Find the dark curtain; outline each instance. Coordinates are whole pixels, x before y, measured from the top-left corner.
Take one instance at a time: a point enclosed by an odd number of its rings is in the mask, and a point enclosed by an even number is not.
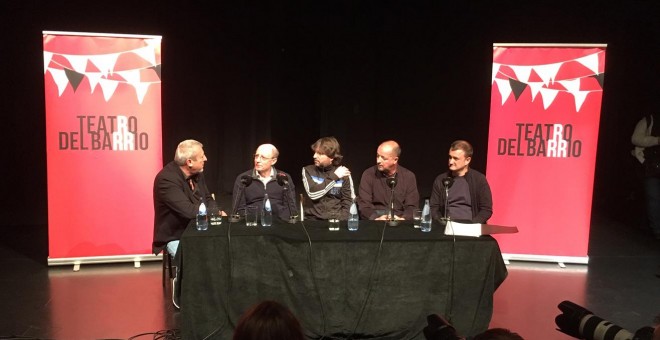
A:
[[[557,1],[490,3],[423,1],[332,1],[194,2],[115,1],[111,5],[79,0],[65,2],[27,1],[3,1],[0,5],[0,25],[4,34],[0,50],[4,79],[0,86],[0,110],[3,121],[2,144],[11,158],[3,169],[4,193],[16,193],[3,207],[0,217],[13,247],[22,247],[20,240],[24,232],[27,252],[46,250],[47,216],[45,132],[41,30],[163,35],[163,59],[162,80],[163,162],[171,160],[177,142],[191,137],[204,143],[209,160],[206,169],[211,191],[228,196],[237,174],[252,167],[252,155],[259,143],[272,142],[282,152],[276,167],[290,173],[300,190],[300,168],[312,162],[310,146],[320,136],[334,135],[341,143],[345,164],[351,169],[357,185],[362,171],[374,164],[377,145],[388,138],[399,141],[404,151],[399,162],[416,173],[421,197],[429,196],[434,177],[447,168],[447,147],[456,138],[471,140],[476,150],[471,166],[485,173],[489,117],[492,44],[504,42],[575,43],[608,43],[606,72],[595,186],[594,207],[608,213],[618,201],[604,198],[623,197],[629,187],[621,182],[622,158],[629,157],[631,132],[637,120],[651,110],[657,110],[659,29],[657,1],[634,1],[610,3]]]

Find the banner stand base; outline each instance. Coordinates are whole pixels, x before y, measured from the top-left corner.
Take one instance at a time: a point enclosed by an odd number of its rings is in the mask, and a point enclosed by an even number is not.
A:
[[[563,256],[543,255],[521,254],[515,254],[503,253],[502,256],[507,265],[510,261],[519,261],[542,262],[546,262],[557,263],[561,268],[565,268],[565,263],[580,264],[588,264],[589,256],[581,257]]]
[[[140,268],[142,261],[162,261],[162,256],[151,254],[137,254],[135,255],[100,256],[90,257],[64,258],[48,258],[48,266],[73,265],[73,271],[80,271],[80,264],[92,264],[115,263],[133,262],[135,268]]]

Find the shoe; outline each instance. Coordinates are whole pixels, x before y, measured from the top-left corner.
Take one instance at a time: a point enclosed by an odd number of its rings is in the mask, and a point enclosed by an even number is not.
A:
[[[177,277],[175,277],[172,281],[172,301],[174,306],[177,310],[180,309],[179,300],[177,285]]]

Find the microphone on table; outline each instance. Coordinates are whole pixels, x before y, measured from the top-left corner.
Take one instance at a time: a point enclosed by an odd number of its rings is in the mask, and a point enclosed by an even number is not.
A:
[[[240,215],[237,210],[238,203],[241,199],[244,194],[245,188],[251,184],[253,180],[253,177],[249,175],[243,175],[240,179],[241,185],[239,188],[239,192],[234,202],[232,212],[229,218],[229,222],[235,223],[240,220]]]
[[[454,177],[450,174],[450,175],[442,179],[442,183],[445,189],[445,198],[444,213],[444,217],[443,219],[445,223],[446,224],[450,219],[448,215],[448,200],[449,190],[452,185],[453,185],[454,181]]]
[[[287,207],[289,214],[289,218],[288,222],[294,224],[292,223],[296,223],[297,215],[297,210],[294,215],[294,210],[291,206],[291,200],[295,201],[296,199],[291,199],[289,187],[289,178],[287,174],[283,172],[278,172],[276,176],[277,182],[279,185],[283,187],[284,193],[283,198],[286,202]]]
[[[397,226],[399,222],[395,220],[394,209],[394,189],[396,186],[398,181],[396,172],[394,176],[394,177],[387,178],[386,181],[387,185],[390,187],[391,191],[389,206],[389,218],[388,225],[391,226]]]

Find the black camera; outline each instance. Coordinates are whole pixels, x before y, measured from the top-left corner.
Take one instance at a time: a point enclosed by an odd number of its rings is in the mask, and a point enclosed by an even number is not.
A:
[[[427,321],[428,325],[424,327],[423,332],[426,340],[460,340],[465,339],[457,335],[454,327],[450,323],[440,316],[436,314],[432,314],[427,316]]]
[[[654,329],[651,327],[644,327],[633,333],[621,327],[594,315],[592,312],[570,301],[563,301],[557,306],[563,313],[556,316],[555,321],[560,331],[568,335],[579,339],[594,340],[652,340]]]

